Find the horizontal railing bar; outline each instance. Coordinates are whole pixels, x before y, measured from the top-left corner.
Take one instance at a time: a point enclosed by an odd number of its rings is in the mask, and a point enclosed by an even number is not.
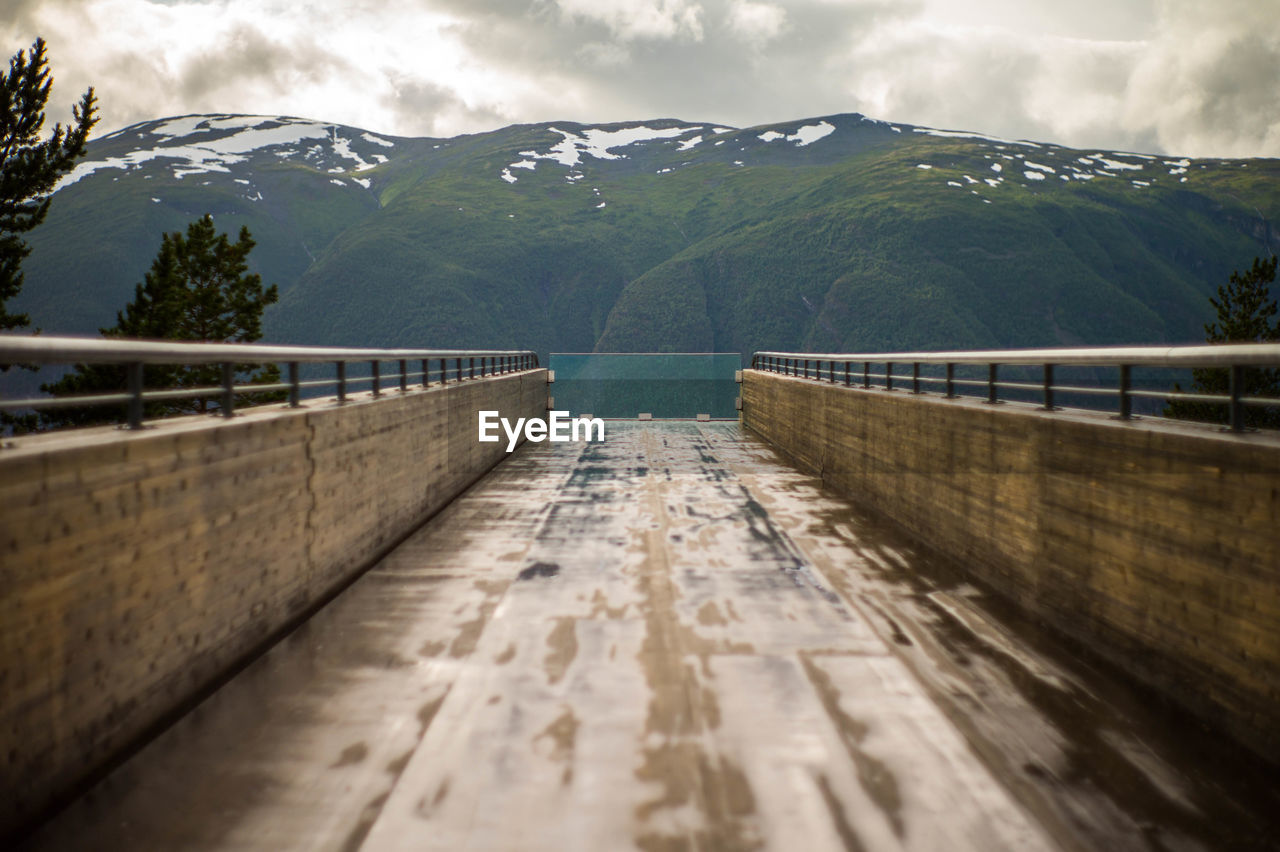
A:
[[[987,387],[991,384],[1000,389],[1026,390],[1030,391],[1041,392],[1044,390],[1044,385],[1020,382],[999,381],[992,383],[984,382],[980,383]],[[1060,389],[1054,386],[1055,390]]]
[[[1230,395],[1212,394],[1200,394],[1188,392],[1137,390],[1132,389],[1127,392],[1131,396],[1148,398],[1218,403],[1230,403],[1231,399]],[[1280,404],[1280,400],[1274,400],[1271,404]]]
[[[537,356],[533,350],[382,349],[345,347],[326,347],[228,343],[217,343],[40,336],[0,335],[0,363],[111,363],[190,364],[222,363],[251,364],[294,362],[307,363],[343,361],[389,361],[417,359],[524,356]]]
[[[0,399],[0,410],[46,410],[126,404],[134,397],[125,391],[121,393],[58,397],[45,397],[18,399]],[[226,391],[222,386],[202,386],[194,388],[143,391],[140,395],[141,401],[150,402],[189,399],[219,396]],[[231,391],[236,394],[263,393],[289,390],[295,386],[287,381],[269,384],[244,384],[232,386]],[[298,381],[297,388],[336,387],[340,382],[336,378]],[[371,384],[375,378],[371,376],[346,377],[345,384],[349,387],[354,384]],[[397,382],[402,376],[398,373],[380,375],[379,382]],[[423,370],[404,374],[405,379],[419,379],[424,375]],[[498,377],[504,374],[494,370],[476,378]],[[400,390],[395,385],[383,384],[382,389],[387,391]]]
[[[1042,366],[1049,363],[1058,366],[1155,366],[1178,367],[1255,366],[1280,365],[1280,343],[1244,343],[1240,344],[1211,344],[1168,346],[1081,347],[1076,348],[886,353],[806,353],[761,351],[754,353],[755,358],[765,357],[816,361],[941,364],[995,364],[1015,366]]]
[[[73,397],[48,397],[21,399],[0,399],[0,410],[37,409],[54,409],[84,406],[121,404],[126,403],[133,398],[129,393],[118,393]]]
[[[1054,393],[1060,392],[1109,396],[1117,396],[1121,393],[1118,388],[1108,388],[1062,385],[1053,385],[1052,389]],[[1037,390],[1042,390],[1043,386],[1038,385],[1033,387]],[[1131,390],[1127,392],[1131,395],[1137,393]]]
[[[143,391],[140,398],[144,401],[196,398],[213,396],[222,394],[224,389],[220,386],[205,386],[193,388],[166,390],[159,390]],[[283,387],[287,389],[287,384]]]

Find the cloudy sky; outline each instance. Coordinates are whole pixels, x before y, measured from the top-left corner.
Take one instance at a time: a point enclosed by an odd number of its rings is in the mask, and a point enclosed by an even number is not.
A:
[[[747,126],[842,112],[917,124],[1094,147],[1204,156],[1280,156],[1280,0],[657,0],[0,0],[0,44],[10,55],[40,35],[49,42],[59,119],[85,86],[96,86],[102,105],[101,134],[144,119],[197,112],[287,114],[343,123],[390,134],[444,136],[492,129],[512,123],[563,120],[602,122],[664,117]]]

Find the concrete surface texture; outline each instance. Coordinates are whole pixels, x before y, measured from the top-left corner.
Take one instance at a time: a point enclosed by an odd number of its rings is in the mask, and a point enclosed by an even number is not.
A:
[[[1274,762],[1280,763],[1280,434],[1231,434],[1203,424],[1180,424],[1155,418],[1123,422],[1100,412],[1045,412],[1031,405],[999,404],[844,386],[750,370],[743,375],[744,424],[825,483],[893,519],[921,540],[964,562],[979,576],[1033,614],[1080,641]]]
[[[495,407],[524,415],[543,414],[546,392],[545,370],[384,395],[376,402],[363,393],[342,407],[319,399],[298,410],[273,405],[226,420],[208,417],[175,418],[134,433],[108,427],[19,439],[0,452],[0,826],[0,836],[33,818],[53,800],[109,761],[357,574],[502,458],[503,448],[475,442],[476,411]]]
[[[1147,694],[1077,658],[936,558],[821,487],[734,423],[610,423],[605,443],[526,445],[400,545],[334,601],[29,839],[28,849],[447,850],[1026,850],[1271,848],[1280,835],[1277,778],[1207,733],[1153,708]]]

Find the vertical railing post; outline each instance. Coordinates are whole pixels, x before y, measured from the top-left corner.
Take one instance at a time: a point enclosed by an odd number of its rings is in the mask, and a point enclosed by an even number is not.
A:
[[[863,361],[863,389],[870,389],[870,361]]]
[[[997,389],[998,366],[994,363],[990,363],[988,371],[988,397],[986,401],[989,404],[996,404],[998,400]]]
[[[1131,419],[1131,407],[1130,384],[1131,382],[1130,365],[1120,365],[1119,370],[1119,417],[1122,421]]]
[[[475,366],[476,357],[469,357],[469,379],[476,379]]]
[[[1045,364],[1043,368],[1043,383],[1044,409],[1050,411],[1054,411],[1054,365],[1050,364]]]
[[[422,384],[423,388],[428,388],[430,383],[429,368],[429,359],[425,357],[422,361]]]
[[[1236,432],[1244,431],[1244,407],[1240,400],[1243,390],[1243,367],[1239,365],[1232,365],[1229,369],[1229,392],[1230,396],[1229,411],[1229,422],[1231,431]]]
[[[300,393],[299,362],[288,362],[288,379],[290,387],[288,392],[289,406],[295,408],[300,406]]]
[[[919,362],[913,362],[912,369],[912,393],[917,394],[921,393],[920,388],[920,366]]]
[[[850,386],[852,382],[851,373],[851,361],[845,361],[845,385]]]
[[[892,374],[893,362],[886,362],[885,387],[887,391],[893,391],[893,378]]]
[[[447,359],[442,357],[440,360],[441,364],[440,373],[441,371],[441,384],[446,386],[448,382],[447,373]]]
[[[143,375],[144,365],[140,363],[130,363],[127,368],[128,376],[128,389],[130,397],[127,407],[128,427],[133,430],[141,429],[143,416]]]
[[[406,393],[408,389],[407,366],[407,360],[401,359],[399,362],[399,370],[400,374],[399,387],[401,393]]]
[[[346,361],[336,361],[337,375],[337,402],[342,405],[346,400]]]
[[[380,362],[374,359],[371,363],[371,373],[372,395],[375,399],[381,396],[380,381]]]
[[[221,363],[222,389],[221,401],[222,409],[222,417],[227,418],[234,416],[234,383],[235,371],[233,363]]]
[[[456,360],[457,377],[457,381],[459,382],[463,381],[463,361],[462,357],[457,357]]]

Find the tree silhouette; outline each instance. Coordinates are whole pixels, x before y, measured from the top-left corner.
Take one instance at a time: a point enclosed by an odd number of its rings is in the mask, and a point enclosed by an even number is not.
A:
[[[1209,299],[1217,314],[1217,320],[1205,325],[1206,341],[1210,343],[1280,342],[1280,325],[1277,302],[1269,293],[1269,285],[1276,280],[1277,257],[1267,260],[1255,258],[1251,268],[1243,273],[1233,272],[1227,284],[1218,286],[1217,297]],[[1241,396],[1280,396],[1280,369],[1251,367],[1241,370]],[[1225,405],[1172,399],[1165,410],[1165,416],[1209,422],[1227,422],[1228,414]],[[1193,384],[1190,392],[1225,395],[1230,392],[1229,371],[1223,367],[1192,370]],[[1280,428],[1280,409],[1249,406],[1245,408],[1245,424],[1252,427]],[[1176,392],[1183,389],[1175,385]]]
[[[165,233],[158,253],[142,283],[135,286],[135,299],[118,312],[116,325],[99,330],[104,337],[182,340],[212,342],[254,342],[262,337],[261,317],[266,306],[279,300],[275,284],[264,289],[260,275],[248,273],[248,254],[255,245],[247,228],[242,228],[235,243],[217,232],[212,217],[207,214],[189,225],[186,232]],[[74,371],[55,383],[43,385],[42,390],[58,396],[117,392],[126,389],[126,374],[124,366],[78,364]],[[218,386],[222,379],[219,365],[170,366],[148,364],[144,370],[144,386],[154,388],[186,388]],[[48,425],[85,425],[116,420],[111,409],[84,407],[49,411],[41,416]],[[206,398],[147,403],[146,416],[206,412],[218,404]],[[273,365],[255,371],[255,364],[237,364],[237,382],[266,383],[279,381],[279,369]],[[281,397],[277,394],[249,394],[242,401],[260,403]]]
[[[41,141],[40,136],[52,83],[47,63],[45,42],[38,38],[26,54],[21,51],[11,58],[8,72],[0,75],[0,332],[30,325],[28,314],[7,312],[5,304],[20,293],[24,280],[20,265],[31,250],[19,235],[31,230],[44,220],[50,205],[49,196],[60,177],[73,168],[76,159],[83,155],[88,135],[97,121],[94,89],[88,89],[73,109],[74,125],[66,128],[56,124],[50,137]]]

